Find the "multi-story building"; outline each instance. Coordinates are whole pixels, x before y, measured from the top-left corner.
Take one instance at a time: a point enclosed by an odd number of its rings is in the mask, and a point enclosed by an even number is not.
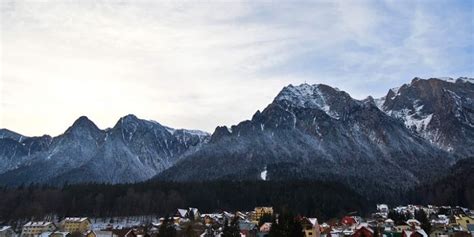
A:
[[[0,226],[0,237],[16,237],[16,233],[15,232],[11,226]]]
[[[62,220],[60,224],[62,230],[68,232],[73,233],[75,232],[84,233],[89,230],[90,230],[91,226],[91,223],[88,217],[68,217],[63,220]]]
[[[251,215],[251,218],[254,223],[258,223],[259,222],[261,217],[265,215],[273,215],[273,208],[271,207],[255,207],[254,211]]]
[[[44,221],[36,222],[30,221],[24,225],[22,230],[21,237],[35,237],[40,235],[41,233],[46,232],[50,232],[55,231],[56,227],[52,222],[48,222]]]
[[[474,219],[468,216],[464,215],[457,215],[459,216],[455,216],[455,223],[459,225],[463,228],[463,230],[467,231],[468,229],[468,225],[473,224],[474,224]]]

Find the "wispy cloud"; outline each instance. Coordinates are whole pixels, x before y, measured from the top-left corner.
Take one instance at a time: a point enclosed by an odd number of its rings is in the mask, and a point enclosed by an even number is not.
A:
[[[199,128],[212,131],[216,125],[236,123],[251,116],[256,110],[265,107],[282,87],[290,83],[324,83],[336,86],[359,98],[369,95],[381,95],[389,88],[408,81],[415,76],[473,76],[473,1],[385,1],[302,1],[285,3],[264,1],[237,2],[93,1],[2,1],[1,106],[0,127],[7,127],[31,135],[46,133],[59,134],[79,115],[88,115],[102,127],[112,126],[120,116],[131,113],[175,127]]]

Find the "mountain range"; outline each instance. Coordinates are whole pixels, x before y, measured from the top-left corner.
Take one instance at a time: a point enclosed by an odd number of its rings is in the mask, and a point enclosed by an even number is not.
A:
[[[40,137],[25,137],[5,129],[0,131],[0,174],[1,183],[12,185],[17,185],[25,183],[44,183],[53,184],[90,182],[117,183],[125,183],[143,181],[150,178],[173,165],[188,152],[195,150],[209,139],[209,134],[199,131],[179,129],[171,129],[153,121],[142,120],[133,115],[128,115],[119,119],[113,128],[101,130],[85,116],[80,117],[63,134],[53,138],[47,135]]]
[[[293,179],[338,181],[348,185],[361,193],[366,194],[382,188],[396,192],[442,177],[457,161],[474,156],[474,78],[434,78],[428,79],[414,78],[410,83],[392,89],[382,98],[353,99],[348,93],[324,84],[312,85],[285,86],[271,103],[261,111],[257,111],[251,119],[230,127],[220,126],[211,134],[196,130],[172,129],[156,122],[139,119],[133,115],[121,117],[114,127],[102,130],[86,117],[81,117],[60,136],[27,137],[5,129],[0,130],[0,184],[13,185],[32,183],[44,183],[53,184],[93,182],[116,183],[138,182],[150,179],[173,181],[236,180],[286,180]]]

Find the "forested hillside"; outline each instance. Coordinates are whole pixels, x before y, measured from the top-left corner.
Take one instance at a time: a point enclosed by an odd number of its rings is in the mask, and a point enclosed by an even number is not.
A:
[[[324,183],[312,181],[284,182],[245,181],[243,182],[172,183],[162,182],[149,182],[133,184],[110,185],[96,184],[68,185],[61,188],[41,187],[37,186],[0,189],[0,220],[15,220],[23,218],[39,218],[52,213],[62,216],[92,216],[96,217],[115,216],[150,215],[157,214],[161,215],[174,214],[177,208],[190,207],[198,207],[202,213],[223,210],[231,211],[236,210],[252,210],[255,206],[268,205],[277,208],[287,208],[295,212],[324,219],[354,211],[364,212],[366,208],[371,206],[368,201],[353,191],[338,183]]]
[[[474,158],[460,160],[460,161],[450,169],[447,176],[442,178],[431,184],[419,186],[413,190],[409,196],[412,202],[423,204],[446,205],[451,205],[455,206],[457,205],[470,208],[474,208]]]

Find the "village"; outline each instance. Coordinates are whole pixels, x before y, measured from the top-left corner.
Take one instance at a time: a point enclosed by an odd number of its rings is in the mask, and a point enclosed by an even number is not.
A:
[[[5,225],[0,227],[0,237],[152,237],[175,236],[191,237],[195,236],[206,237],[214,237],[237,236],[243,237],[286,236],[321,237],[474,237],[474,211],[463,207],[409,205],[390,208],[385,204],[377,204],[377,211],[364,218],[357,215],[349,215],[320,222],[317,217],[294,216],[285,215],[291,219],[283,225],[284,220],[281,214],[276,213],[272,207],[257,207],[252,211],[246,212],[240,211],[234,212],[202,213],[196,208],[178,209],[173,216],[146,218],[105,218],[67,217],[57,220],[30,221],[17,227]],[[287,232],[284,236],[285,228],[291,228],[288,223],[294,223],[293,233]]]

